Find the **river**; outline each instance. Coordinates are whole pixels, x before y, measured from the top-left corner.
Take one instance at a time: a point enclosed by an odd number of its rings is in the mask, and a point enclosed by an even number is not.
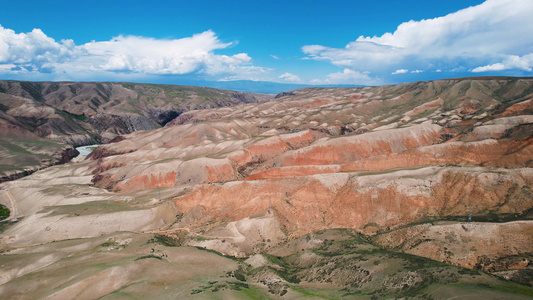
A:
[[[94,145],[90,145],[78,147],[76,149],[81,153],[77,156],[85,156],[90,154],[94,149],[100,145],[101,144],[96,144]]]

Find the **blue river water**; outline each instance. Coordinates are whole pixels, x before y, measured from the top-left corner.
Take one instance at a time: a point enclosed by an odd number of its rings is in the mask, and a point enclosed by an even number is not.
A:
[[[94,144],[96,145],[92,145],[77,147],[76,150],[78,150],[80,152],[79,156],[85,156],[90,154],[95,148],[99,146],[99,144]]]

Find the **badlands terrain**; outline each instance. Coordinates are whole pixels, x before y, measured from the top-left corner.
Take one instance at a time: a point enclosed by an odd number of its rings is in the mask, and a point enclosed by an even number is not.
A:
[[[0,184],[0,202],[10,213],[0,224],[0,299],[269,299],[379,299],[402,298],[435,299],[530,299],[533,295],[533,78],[489,78],[441,80],[375,87],[341,88],[309,88],[272,95],[247,94],[213,89],[119,83],[50,83],[0,82],[1,161],[6,180],[27,176]],[[104,143],[87,156],[74,158],[73,146]],[[35,158],[33,166],[25,166],[19,155]]]

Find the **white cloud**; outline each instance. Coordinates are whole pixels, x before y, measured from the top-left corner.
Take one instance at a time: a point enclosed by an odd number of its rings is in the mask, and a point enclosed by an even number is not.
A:
[[[293,82],[297,82],[301,81],[301,78],[298,76],[287,72],[279,76],[279,78],[284,80],[287,81]]]
[[[34,29],[30,32],[17,34],[12,30],[5,28],[0,25],[0,64],[5,65],[22,65],[30,68],[39,69],[45,64],[52,62],[63,62],[83,53],[83,50],[76,48],[72,40],[64,40],[57,42],[53,39],[47,36],[39,29]]]
[[[533,0],[488,0],[482,4],[470,7],[442,17],[418,21],[411,21],[400,24],[394,33],[388,32],[380,36],[367,37],[361,36],[354,41],[349,43],[343,48],[333,48],[320,45],[307,45],[302,47],[302,51],[308,55],[307,59],[328,61],[338,66],[363,71],[370,71],[374,73],[391,74],[401,66],[411,69],[426,69],[430,66],[434,66],[438,69],[448,67],[472,69],[481,65],[489,68],[492,64],[501,63],[502,55],[507,57],[511,55],[521,57],[533,53],[533,39],[529,38],[533,29],[531,18],[533,14]],[[503,64],[507,67],[528,70],[532,65],[518,64]],[[498,69],[499,65],[491,67]]]
[[[269,73],[269,69],[253,66],[251,57],[244,53],[240,53],[229,56],[213,54],[215,50],[227,48],[234,43],[224,43],[219,40],[215,33],[209,30],[186,38],[167,40],[149,38],[137,36],[119,36],[108,41],[92,42],[76,46],[72,40],[63,40],[58,42],[47,36],[38,28],[29,33],[16,33],[12,30],[0,27],[0,65],[14,65],[32,72],[55,72],[59,74],[109,74],[135,74],[153,75],[176,74],[202,74],[210,76],[238,77],[244,75],[248,76]]]
[[[407,73],[409,71],[406,69],[399,69],[391,73],[392,75],[401,74]]]
[[[424,71],[422,70],[413,70],[415,71],[411,71],[411,73],[421,73]]]
[[[506,56],[502,61],[497,63],[479,67],[473,69],[472,72],[500,71],[504,70],[513,69],[517,69],[531,72],[533,67],[533,54],[528,54],[530,55],[525,55],[521,57],[520,56],[512,55]]]
[[[270,55],[271,57],[277,60],[278,60],[280,59],[281,58],[275,55]]]
[[[505,65],[504,65],[501,63],[497,63],[495,64],[488,65],[486,66],[478,67],[472,70],[472,72],[479,72],[494,71],[498,71],[505,70]]]
[[[220,69],[216,65],[249,63],[250,59],[246,54],[238,54],[233,57],[213,55],[212,51],[228,47],[232,43],[221,43],[211,30],[185,38],[172,40],[163,40],[134,36],[120,36],[106,42],[93,42],[80,46],[86,49],[93,63],[98,62],[95,67],[103,70],[117,72],[137,72],[149,74],[185,74],[199,71],[206,64],[213,66],[215,70]]]

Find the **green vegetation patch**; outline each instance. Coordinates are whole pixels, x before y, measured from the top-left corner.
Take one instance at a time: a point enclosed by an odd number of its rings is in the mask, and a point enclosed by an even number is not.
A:
[[[100,246],[105,248],[106,247],[115,247],[119,246],[119,243],[114,241],[107,241],[100,245]]]
[[[63,110],[64,115],[65,115],[69,117],[74,120],[81,121],[85,121],[87,118],[88,117],[84,114],[77,114],[71,113],[67,111]]]
[[[24,145],[19,145],[11,139],[2,138],[1,140],[0,138],[0,149],[3,151],[11,152],[18,155],[23,155],[34,154],[28,151],[27,151],[25,147],[22,146]]]
[[[250,284],[241,282],[233,281],[209,281],[208,283],[192,290],[191,295],[206,293],[206,294],[210,294],[225,290],[231,290],[237,292],[237,294],[241,294],[247,298],[245,299],[270,299],[270,297],[261,289]]]
[[[1,204],[0,205],[0,221],[5,219],[9,217],[10,213],[10,210],[5,206]]]
[[[303,297],[307,297],[324,299],[328,299],[332,300],[337,299],[339,298],[334,298],[323,295],[318,292],[320,291],[316,291],[311,289],[296,285],[292,285],[291,288],[294,291],[300,293]]]
[[[25,139],[4,137],[0,139],[0,174],[12,171],[34,171],[41,167],[49,166],[55,164],[58,160],[60,155],[58,154],[67,146],[58,142],[49,141],[42,139]]]
[[[317,297],[326,299],[348,297],[359,297],[377,299],[392,297],[427,297],[431,286],[462,282],[470,286],[468,278],[474,277],[486,280],[487,276],[476,271],[447,265],[437,261],[417,256],[385,250],[370,243],[363,237],[351,231],[329,230],[331,231],[318,232],[299,238],[303,241],[320,238],[323,242],[314,248],[298,252],[287,257],[265,256],[268,260],[280,268],[263,267],[262,272],[273,272],[292,284],[304,281],[310,284],[332,283],[338,286],[343,295],[334,295],[330,293],[324,293],[318,290],[304,289],[299,286],[290,286],[293,290],[300,293],[305,297]],[[255,277],[262,271],[258,269],[251,270]],[[493,289],[493,283],[488,288]]]
[[[169,247],[177,247],[181,246],[180,239],[176,239],[168,236],[157,234],[155,234],[153,238],[148,241],[148,243],[156,243]]]
[[[133,261],[136,261],[144,259],[149,259],[151,258],[159,260],[163,260],[163,258],[159,256],[152,254],[147,254],[149,255],[145,255],[137,258]]]
[[[71,217],[85,215],[104,214],[108,213],[112,213],[124,211],[130,211],[139,210],[139,208],[134,207],[128,203],[116,201],[93,201],[83,203],[70,205],[52,206],[48,206],[41,209],[38,213],[48,213],[52,216],[65,215]],[[52,187],[48,189],[55,189]]]
[[[512,282],[501,280],[501,283],[490,288],[500,291],[511,294],[518,294],[533,297],[533,288],[524,285],[516,284]]]
[[[270,298],[267,293],[263,290],[259,288],[252,285],[247,288],[241,289],[239,293],[239,294],[243,294],[247,299],[258,300],[267,299],[271,299]]]

